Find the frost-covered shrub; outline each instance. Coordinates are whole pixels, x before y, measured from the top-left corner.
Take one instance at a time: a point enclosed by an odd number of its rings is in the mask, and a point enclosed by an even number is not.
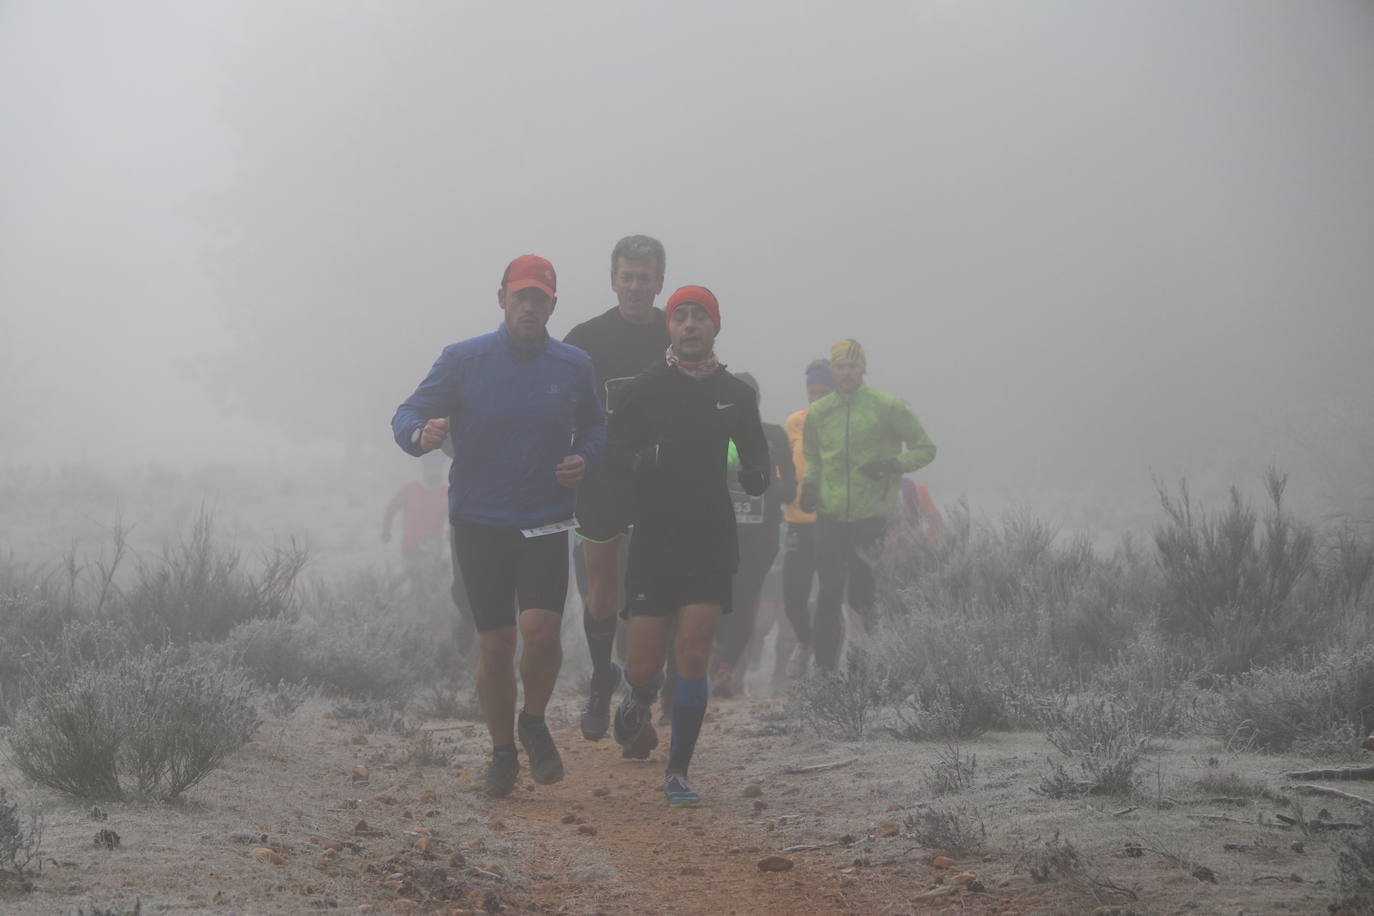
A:
[[[162,649],[122,658],[108,665],[89,668],[54,689],[38,693],[27,702],[15,718],[10,740],[12,761],[30,779],[75,796],[116,799],[131,794],[168,801],[200,781],[250,738],[259,723],[248,684],[234,672],[182,659],[174,649]]]

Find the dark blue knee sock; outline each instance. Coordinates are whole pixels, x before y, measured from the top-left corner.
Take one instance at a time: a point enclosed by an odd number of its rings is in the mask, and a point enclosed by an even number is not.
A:
[[[678,676],[675,688],[672,715],[672,736],[667,768],[667,772],[686,776],[705,715],[709,691],[708,677],[688,678]]]

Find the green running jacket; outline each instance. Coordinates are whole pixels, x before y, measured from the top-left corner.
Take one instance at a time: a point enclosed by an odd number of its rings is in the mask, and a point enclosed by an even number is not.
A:
[[[873,479],[858,469],[872,460],[896,458],[905,474],[926,466],[935,458],[936,448],[904,400],[864,386],[851,395],[835,392],[811,404],[804,426],[803,450],[806,463],[804,485],[819,487],[819,514],[835,520],[849,522],[891,514],[896,509],[901,477],[896,473]]]

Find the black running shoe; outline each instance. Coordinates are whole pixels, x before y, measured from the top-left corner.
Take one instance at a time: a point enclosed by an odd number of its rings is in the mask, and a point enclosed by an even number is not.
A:
[[[696,807],[700,806],[700,798],[689,786],[684,775],[669,772],[665,777],[664,790],[668,806],[673,808]]]
[[[652,751],[658,744],[657,734],[650,720],[653,710],[636,702],[632,694],[627,693],[616,711],[614,718],[614,739],[622,746],[622,757],[630,759],[647,759]]]
[[[588,741],[598,741],[605,737],[611,722],[610,704],[615,691],[621,683],[622,677],[620,668],[612,663],[610,667],[610,677],[599,683],[599,679],[593,674],[586,707],[581,716],[580,723],[583,736]]]
[[[646,720],[642,727],[637,734],[628,744],[622,745],[622,758],[629,759],[648,759],[651,753],[658,745],[659,741],[657,733],[653,725]]]
[[[519,756],[513,751],[501,751],[493,754],[484,774],[484,782],[487,793],[495,798],[509,796],[515,787],[520,769]]]
[[[564,779],[564,767],[546,722],[528,722],[521,717],[517,730],[520,742],[527,755],[531,776],[535,783],[543,785],[555,783]]]

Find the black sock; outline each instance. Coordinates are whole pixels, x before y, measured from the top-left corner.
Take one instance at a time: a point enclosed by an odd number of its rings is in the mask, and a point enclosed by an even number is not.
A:
[[[652,707],[654,703],[659,697],[659,692],[660,686],[657,680],[648,685],[640,686],[631,685],[631,693],[636,703],[646,708]]]
[[[709,683],[707,677],[689,678],[679,676],[675,687],[672,714],[672,736],[667,767],[667,773],[676,773],[686,777],[704,719],[709,691]]]
[[[595,618],[584,610],[583,620],[594,677],[604,677],[608,676],[618,623],[617,617],[613,615],[604,620]]]
[[[513,744],[494,746],[493,749],[493,756],[504,754],[509,754],[513,755],[517,753],[516,746]]]
[[[518,715],[519,724],[530,724],[535,725],[544,723],[545,717],[541,715],[536,716],[528,713],[522,709]]]

